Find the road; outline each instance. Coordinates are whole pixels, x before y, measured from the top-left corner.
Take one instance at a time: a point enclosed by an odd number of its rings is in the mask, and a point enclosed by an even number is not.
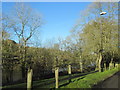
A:
[[[118,90],[119,89],[120,90],[120,71],[118,72],[112,76],[108,78],[102,82],[101,82],[97,85],[93,87],[95,88],[116,88]]]

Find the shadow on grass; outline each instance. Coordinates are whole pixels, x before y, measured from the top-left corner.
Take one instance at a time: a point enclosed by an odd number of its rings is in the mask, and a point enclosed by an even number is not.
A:
[[[69,79],[68,82],[61,85],[59,85],[59,88],[67,85],[76,81],[76,80],[71,81],[71,79]],[[86,76],[82,77],[78,79],[77,80],[77,81],[84,78]]]
[[[83,73],[79,75],[76,75],[76,76],[72,76],[71,75],[68,77],[67,78],[63,78],[63,79],[59,80],[59,82],[63,82],[64,81],[67,80],[68,82],[65,83],[64,84],[59,85],[59,88],[63,87],[63,86],[65,86],[71,83],[72,83],[79,80],[85,78],[85,75],[87,75],[87,74],[95,73],[99,71],[89,72],[88,73]],[[72,80],[73,79],[78,77],[81,77],[75,80]],[[54,90],[55,89],[55,87],[54,88],[52,88],[50,90]],[[72,80],[72,81],[71,80]]]
[[[84,77],[86,76],[82,77],[76,80],[79,81],[81,79],[86,78]],[[74,81],[76,81],[75,79]]]

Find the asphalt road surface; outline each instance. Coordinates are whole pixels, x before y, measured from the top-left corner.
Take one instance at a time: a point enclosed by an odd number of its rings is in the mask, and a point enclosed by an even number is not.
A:
[[[120,90],[120,71],[118,72],[112,76],[102,82],[101,82],[97,85],[93,87],[95,88],[115,88]]]

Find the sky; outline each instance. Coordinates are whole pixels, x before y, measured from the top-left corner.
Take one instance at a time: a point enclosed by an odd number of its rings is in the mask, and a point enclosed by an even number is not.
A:
[[[45,42],[47,40],[54,39],[60,37],[64,39],[69,35],[70,35],[70,30],[73,28],[77,21],[80,17],[80,12],[86,8],[90,3],[91,2],[30,2],[32,3],[27,2],[27,4],[31,6],[31,8],[32,8],[38,11],[42,16],[43,22],[45,22],[40,29],[41,31],[40,36],[39,34],[39,38],[43,39],[42,40],[42,42]],[[6,2],[2,3],[2,12],[10,12],[10,11],[13,7],[15,3],[13,2],[9,3],[11,2],[8,2],[4,3]]]

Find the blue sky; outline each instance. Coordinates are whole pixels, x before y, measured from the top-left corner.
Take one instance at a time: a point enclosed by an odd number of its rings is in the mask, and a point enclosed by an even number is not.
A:
[[[64,38],[69,35],[70,35],[70,32],[69,32],[73,27],[76,23],[77,19],[78,20],[80,16],[80,11],[86,8],[90,3],[88,2],[32,2],[30,3],[26,3],[28,4],[33,8],[42,14],[43,19],[45,23],[44,25],[43,23],[43,25],[40,30],[41,30],[41,34],[40,34],[39,38],[41,38],[43,42],[47,40],[48,39],[56,38],[60,37]],[[11,8],[13,7],[15,3],[12,3],[8,2],[6,3],[2,3],[2,8],[3,12],[10,12]]]

